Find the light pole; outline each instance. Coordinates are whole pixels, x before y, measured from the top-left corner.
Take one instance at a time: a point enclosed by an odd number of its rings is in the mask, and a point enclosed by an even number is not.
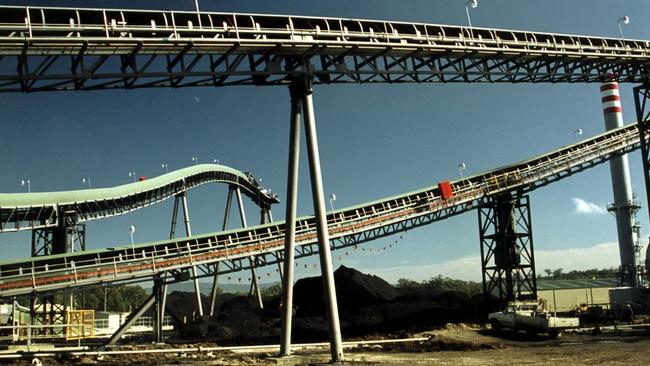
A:
[[[473,9],[477,7],[478,5],[478,0],[468,0],[465,7],[469,26],[470,28],[472,27],[471,20],[469,12],[469,7],[473,8]]]
[[[463,172],[466,168],[466,164],[461,162],[458,166],[458,168],[461,179],[464,179]]]
[[[88,189],[92,189],[91,179],[88,177],[83,177],[82,179],[82,183],[87,183],[88,185]]]
[[[335,193],[331,193],[329,197],[330,207],[331,205],[331,210],[334,211],[333,204],[334,201],[336,201],[336,197]]]
[[[31,193],[31,183],[29,178],[24,178],[26,179],[21,179],[20,184],[22,187],[27,186],[28,190],[28,193]]]
[[[628,16],[624,16],[620,18],[619,18],[617,22],[621,39],[624,39],[624,36],[622,30],[621,23],[626,24],[626,25],[630,23],[630,19]]]
[[[579,135],[580,137],[583,133],[583,130],[580,128],[579,128],[574,131],[574,132],[576,140],[577,143],[580,139]]]
[[[161,166],[162,169],[165,169],[165,172],[168,173],[168,165],[166,163],[162,163]]]
[[[136,176],[135,172],[129,172],[128,175],[130,177],[132,177],[133,181],[134,184],[136,181]]]
[[[195,166],[196,165],[198,164],[198,158],[196,157],[192,157],[191,159]]]
[[[131,242],[132,250],[135,258],[136,253],[135,251],[134,242],[134,238],[133,236],[135,232],[135,227],[134,225],[130,225],[129,230]]]

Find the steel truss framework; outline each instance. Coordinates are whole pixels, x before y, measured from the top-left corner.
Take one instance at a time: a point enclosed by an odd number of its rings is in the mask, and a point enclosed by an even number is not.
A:
[[[650,130],[650,107],[647,102],[650,100],[650,82],[647,82],[634,88],[635,106],[639,132],[640,135],[647,134]],[[646,202],[650,203],[650,144],[645,140],[640,143],[643,172],[646,190]],[[641,268],[636,268],[632,266],[629,268],[620,268],[620,282],[624,284],[629,283],[637,283],[639,274],[644,272]],[[645,268],[646,273],[649,269]]]
[[[73,252],[77,249],[83,252],[86,248],[85,243],[85,233],[86,229],[85,224],[81,224],[77,223],[75,211],[74,212],[60,213],[59,216],[64,218],[57,227],[51,227],[32,230],[32,257],[43,256]]]
[[[483,284],[483,292],[486,297],[495,296],[503,303],[517,299],[528,297],[537,299],[536,279],[529,197],[507,193],[494,197],[486,204],[478,210],[479,231],[481,250],[481,261]]]
[[[386,21],[276,15],[100,9],[78,9],[0,6],[0,92],[169,87],[287,84],[294,76],[314,77],[314,83],[324,83],[529,82],[600,82],[614,79],[627,82],[642,82],[649,78],[650,45],[647,41],[627,40],[599,37]]]
[[[0,264],[0,296],[5,297],[37,292],[64,291],[79,287],[140,281],[168,272],[167,279],[182,280],[197,276],[212,275],[214,262],[222,262],[218,273],[227,274],[249,269],[249,256],[258,256],[257,261],[260,266],[271,264],[282,260],[281,250],[284,244],[284,222],[277,222],[253,227],[141,245],[133,252],[130,247],[74,253]],[[639,147],[639,137],[636,125],[607,132],[576,144],[524,162],[453,182],[455,196],[443,201],[437,186],[334,212],[328,216],[328,224],[334,250],[403,231],[473,209],[487,203],[493,196],[512,191],[526,193],[594,166]],[[296,254],[300,257],[317,253],[314,218],[299,218],[296,224]],[[198,266],[197,274],[188,273],[192,266]]]
[[[64,218],[57,227],[51,227],[32,230],[32,257],[45,256],[55,254],[71,253],[77,250],[82,251],[86,249],[85,240],[86,224],[77,224],[76,212],[65,212],[58,215]],[[79,299],[69,292],[64,292],[57,297],[53,294],[44,294],[32,293],[30,301],[30,317],[32,325],[51,325],[58,324],[63,325],[66,321],[67,310],[70,306],[75,307],[75,301]],[[37,327],[36,331],[43,335],[65,337],[66,328]]]

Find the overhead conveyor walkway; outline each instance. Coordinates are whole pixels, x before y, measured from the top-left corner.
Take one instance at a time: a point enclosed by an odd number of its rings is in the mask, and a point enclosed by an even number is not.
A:
[[[66,213],[74,214],[74,222],[79,223],[121,215],[159,202],[206,183],[217,182],[239,187],[241,191],[260,207],[270,209],[271,205],[279,202],[277,195],[259,185],[251,173],[244,173],[226,166],[214,164],[202,164],[185,168],[156,177],[116,187],[57,192],[20,193],[0,194],[0,233],[6,232],[54,227],[60,224]]]
[[[311,77],[318,84],[343,83],[551,82],[601,82],[613,79],[623,82],[644,82],[649,79],[650,41],[591,36],[379,20],[260,14],[147,10],[64,8],[0,6],[0,92],[123,89],[166,87],[248,85],[287,85],[292,77]]]
[[[280,262],[284,245],[284,221],[265,225],[136,245],[135,250],[128,246],[0,262],[0,297],[5,297],[63,290],[109,283],[121,283],[146,280],[156,276],[163,276],[167,281],[187,280],[188,276],[212,276],[216,267],[211,265],[217,262],[223,263],[218,268],[219,273],[230,273],[250,268],[249,258],[254,255],[257,259],[257,266]],[[351,246],[427,224],[480,207],[492,197],[508,192],[526,193],[569,176],[636,149],[641,145],[636,124],[606,132],[595,137],[519,163],[499,168],[449,183],[451,194],[441,192],[440,185],[335,211],[327,215],[332,248],[336,249]],[[316,225],[314,217],[301,217],[296,222],[296,257],[302,257],[317,254]],[[191,274],[186,270],[190,267],[198,267],[200,271]]]

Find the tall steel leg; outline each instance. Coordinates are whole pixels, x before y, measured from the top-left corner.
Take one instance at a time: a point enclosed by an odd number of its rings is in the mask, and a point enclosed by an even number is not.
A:
[[[214,266],[214,273],[215,271],[214,278],[211,293],[210,301],[209,314],[210,316],[214,316],[215,314],[216,301],[218,293],[218,280],[219,266],[220,262],[217,262]]]
[[[155,330],[155,337],[157,342],[162,342],[162,321],[164,320],[168,285],[164,280],[161,280],[162,283],[158,289],[159,294],[156,298],[157,316],[157,322],[158,320],[160,325],[157,325],[161,328]],[[169,238],[171,239],[175,237],[175,232],[177,221],[178,216],[179,202],[181,198],[180,194],[174,197],[174,202],[172,214],[172,218],[170,228],[170,233]],[[164,277],[164,272],[161,277]]]
[[[294,262],[294,254],[298,185],[298,179],[300,144],[301,102],[302,94],[296,91],[297,86],[295,82],[290,85],[291,103],[290,142],[289,148],[288,169],[286,215],[285,223],[286,227],[285,235],[284,262],[283,293],[282,304],[282,333],[280,356],[289,356],[291,352],[291,343],[293,300]],[[282,269],[280,268],[280,274],[282,277]]]
[[[260,309],[264,309],[263,301],[261,293],[261,291],[256,273],[256,266],[257,262],[254,256],[250,256],[249,258],[249,262],[251,266],[251,274],[252,278],[251,285],[251,295],[253,294],[253,290],[255,291],[258,302],[258,305]]]
[[[270,208],[269,208],[266,207],[261,210],[261,218],[260,222],[261,224],[265,224],[272,223],[273,221],[271,212]]]
[[[199,280],[198,279],[198,272],[196,266],[192,266],[192,274],[194,278],[194,283],[198,313],[201,318],[204,314],[203,311]],[[189,213],[187,203],[187,197],[186,192],[183,192],[182,197],[182,203],[183,209],[186,234],[188,237],[192,235],[191,232]]]
[[[176,195],[174,200],[174,204],[172,214],[172,218],[170,230],[170,239],[175,237],[175,233],[177,221],[178,211],[179,205],[179,201],[181,198],[182,193],[181,195]]]
[[[263,303],[261,294],[260,289],[258,285],[255,270],[255,263],[250,256],[249,262],[251,269],[252,282],[251,283],[255,290],[257,295],[258,302],[260,309],[263,309]],[[241,191],[239,187],[236,187],[235,189],[242,227],[247,228],[247,222],[242,199]]]
[[[338,311],[330,249],[330,243],[322,182],[322,178],[317,137],[312,95],[312,80],[306,79],[303,96],[304,117],[305,131],[307,139],[307,148],[310,167],[310,173],[313,202],[317,224],[317,230],[319,245],[319,253],[323,284],[327,303],[327,308],[330,336],[330,349],[333,362],[343,362],[343,353]]]
[[[214,266],[214,275],[212,288],[211,292],[209,314],[211,316],[215,316],[216,301],[218,294],[218,286],[219,266],[220,262],[217,262]],[[228,227],[231,209],[232,199],[234,190],[234,186],[230,186],[227,198],[226,206],[224,214],[224,219],[222,229],[224,232]]]
[[[240,188],[236,186],[235,190],[240,216],[242,227],[246,228],[247,226],[247,221],[244,209],[242,197]]]
[[[187,197],[186,192],[183,192],[181,197],[184,217],[184,222],[185,226],[186,236],[192,236],[191,231],[189,215],[187,203]]]
[[[163,286],[160,279],[156,278],[154,281],[154,288],[153,288],[155,296],[155,311],[154,332],[155,342],[162,342],[163,338],[163,334],[162,329],[163,325],[164,313],[162,306],[162,290]]]
[[[226,205],[224,216],[224,222],[223,220],[222,230],[226,230],[228,226],[230,216],[232,199],[233,195],[234,187],[230,185],[229,189]]]

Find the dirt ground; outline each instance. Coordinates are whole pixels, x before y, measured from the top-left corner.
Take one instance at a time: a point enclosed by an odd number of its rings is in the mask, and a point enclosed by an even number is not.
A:
[[[416,337],[428,337],[427,341],[394,344],[368,345],[345,349],[345,364],[354,365],[549,365],[557,366],[580,365],[644,365],[650,357],[650,337],[647,333],[591,335],[570,334],[557,339],[540,336],[532,339],[522,334],[505,333],[498,338],[482,328],[463,325],[451,325],[445,328],[412,335]],[[151,355],[143,353],[114,356],[84,356],[77,358],[43,359],[43,365],[227,365],[308,365],[316,363],[327,363],[330,359],[328,348],[299,350],[289,359],[275,359],[273,352],[253,350],[248,353],[230,352],[174,353]],[[16,365],[30,365],[32,360],[23,360],[12,363]],[[153,348],[142,344],[141,349]]]

